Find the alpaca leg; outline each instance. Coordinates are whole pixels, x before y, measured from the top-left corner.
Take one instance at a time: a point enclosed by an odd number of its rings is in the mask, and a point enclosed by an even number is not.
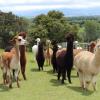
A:
[[[40,65],[39,67],[39,72],[40,70]]]
[[[92,85],[95,92],[96,90],[96,82],[93,82]]]
[[[43,71],[43,66],[41,67],[42,69]]]
[[[95,92],[96,90],[96,77],[94,76],[92,80],[92,85]]]
[[[73,83],[71,81],[71,69],[69,70],[67,70],[67,75],[69,83]]]
[[[7,80],[7,71],[5,67],[4,66],[2,70],[3,72],[3,82],[4,84],[8,83]]]
[[[53,64],[53,73],[55,73],[55,69]]]
[[[21,66],[21,72],[23,76],[24,80],[26,80],[25,70],[25,66]]]
[[[83,75],[82,73],[78,72],[80,83],[80,84],[82,88],[83,90],[84,88],[84,86]]]
[[[66,72],[65,70],[62,74],[62,84],[64,84],[64,81],[66,76]]]
[[[4,86],[7,82],[6,75],[7,77],[6,73],[3,73],[3,80]]]
[[[60,80],[61,72],[60,68],[58,71],[58,80]]]
[[[9,69],[7,69],[7,74],[6,78],[9,84],[9,88],[12,88],[12,77],[11,70]]]
[[[9,82],[9,88],[12,88],[12,75],[10,75],[9,79],[10,77]]]
[[[86,90],[88,90],[88,86],[89,88],[90,81],[86,81],[86,88],[85,86]]]
[[[19,84],[18,76],[19,72],[19,70],[15,70],[15,74],[17,85],[18,89],[20,87]]]
[[[48,65],[48,58],[46,58],[46,65]]]
[[[49,56],[49,65],[51,65],[51,58]]]
[[[15,70],[14,69],[12,70],[13,74],[13,78],[15,81]]]
[[[23,76],[24,80],[26,80],[25,69],[25,65],[23,68]]]

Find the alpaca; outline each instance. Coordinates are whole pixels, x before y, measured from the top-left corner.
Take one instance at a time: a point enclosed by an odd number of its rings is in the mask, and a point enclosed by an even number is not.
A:
[[[54,73],[57,72],[57,67],[56,56],[56,52],[57,52],[59,47],[58,46],[56,42],[57,41],[53,41],[52,43],[53,47],[53,52],[52,56],[51,61],[53,67],[53,71]]]
[[[48,40],[46,42],[47,49],[45,51],[45,55],[46,65],[51,65],[51,57],[53,53],[52,49],[50,48],[51,42],[52,41]]]
[[[25,54],[26,50],[26,45],[25,47],[26,43],[22,43],[22,45],[21,43],[19,47],[20,53],[20,58],[21,72],[24,79],[25,80],[26,80],[26,76],[25,72],[26,68],[26,52]],[[26,37],[26,32],[20,32],[18,35],[23,37],[24,40]]]
[[[91,52],[94,53],[94,50],[96,43],[95,41],[91,41],[89,45],[89,50],[87,50]]]
[[[1,56],[2,67],[3,75],[3,80],[5,85],[8,81],[9,84],[9,87],[12,88],[12,70],[15,70],[15,76],[17,84],[18,88],[19,87],[18,76],[20,69],[20,56],[19,45],[26,42],[21,36],[16,36],[18,37],[14,37],[10,42],[14,45],[13,50],[12,48],[10,52],[3,52]]]
[[[26,50],[26,46],[25,48],[26,43],[22,42],[19,47],[20,51],[20,60],[21,68],[21,72],[23,76],[24,80],[26,80],[25,70],[26,66],[26,56],[25,52]],[[12,50],[13,46],[13,45],[10,44],[10,45],[5,48],[5,52],[10,52]],[[20,36],[24,39],[26,38],[26,32],[21,32],[17,35]],[[15,77],[14,72],[15,74],[15,70],[13,70],[13,77]]]
[[[67,70],[67,75],[69,83],[71,83],[70,74],[71,76],[71,70],[73,66],[73,44],[74,38],[73,34],[68,34],[66,38],[67,44],[67,52],[65,51],[59,54],[59,57],[58,55],[56,59],[57,63],[58,75],[58,79],[59,81],[61,74],[62,76],[62,84],[63,84],[66,77],[66,72]]]
[[[36,55],[38,51],[38,45],[40,41],[40,38],[38,38],[35,40],[37,43],[38,44],[34,45],[33,44],[32,51],[34,55],[33,60],[36,61]]]
[[[43,47],[43,42],[39,42],[38,47],[38,51],[36,55],[36,59],[38,66],[40,72],[40,68],[42,68],[43,71],[44,62],[45,60]]]
[[[89,84],[92,83],[93,89],[96,90],[96,76],[99,74],[100,70],[100,40],[98,40],[96,46],[95,47],[95,51],[96,52],[92,53],[88,51],[83,51],[79,53],[75,56],[74,61],[75,67],[79,75],[79,78],[81,86],[83,89],[88,89]]]

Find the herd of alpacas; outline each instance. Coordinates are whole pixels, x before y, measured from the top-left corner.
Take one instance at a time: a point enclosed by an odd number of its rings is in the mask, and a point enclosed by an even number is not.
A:
[[[82,88],[83,89],[87,90],[90,83],[92,84],[94,90],[96,90],[96,85],[97,75],[99,74],[100,70],[100,41],[99,39],[90,43],[87,50],[85,50],[82,48],[77,48],[77,45],[75,48],[74,45],[75,41],[74,36],[72,33],[68,33],[65,37],[66,43],[67,43],[66,48],[61,48],[63,47],[59,46],[57,41],[55,40],[49,41],[51,40],[46,40],[46,42],[43,41],[39,38],[35,39],[36,43],[32,48],[32,52],[34,53],[33,59],[37,64],[39,72],[40,70],[44,70],[44,65],[52,65],[53,71],[53,73],[57,73],[57,78],[59,81],[61,77],[61,83],[64,84],[64,80],[68,79],[68,82],[71,83],[71,72],[74,67],[76,69],[77,77],[79,77],[80,85]],[[20,32],[19,34],[12,38],[9,42],[11,45],[5,48],[4,52],[1,54],[0,59],[0,63],[3,75],[3,81],[4,85],[7,85],[8,83],[9,88],[12,88],[13,79],[15,79],[17,83],[17,86],[20,87],[19,82],[19,77],[18,77],[21,70],[22,75],[24,80],[26,80],[26,76],[25,72],[26,68],[26,44],[27,46],[26,33],[24,32]]]

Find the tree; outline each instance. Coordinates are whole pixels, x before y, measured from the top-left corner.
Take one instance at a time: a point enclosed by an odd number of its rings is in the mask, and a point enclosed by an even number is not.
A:
[[[87,20],[89,21],[86,21],[84,25],[86,34],[85,38],[86,39],[84,40],[89,42],[93,40],[97,39],[98,31],[98,25],[99,25],[97,21],[91,20]]]
[[[17,35],[15,34],[21,31],[27,31],[28,22],[27,22],[25,18],[19,17],[15,15],[11,12],[8,13],[0,12],[0,37],[1,43],[0,41],[0,46],[3,48],[8,45],[9,40],[15,35]]]
[[[41,36],[41,31],[43,35],[45,33],[44,38],[49,38],[50,40],[55,39],[60,42],[60,41],[64,41],[65,32],[66,33],[67,33],[69,29],[68,30],[69,25],[65,17],[64,18],[64,14],[62,12],[56,11],[52,10],[54,11],[50,11],[46,14],[48,15],[42,14],[41,14],[35,17],[32,22],[33,22],[30,27],[29,33],[31,32],[32,34],[30,34],[30,37],[31,38],[33,37],[31,35],[33,34],[35,34],[34,37],[35,36],[34,38],[39,37],[43,38],[42,37],[44,36]],[[39,27],[40,25],[42,28],[43,29],[37,32],[36,31]],[[34,41],[34,39],[31,39],[33,41],[32,44]],[[39,33],[37,34],[34,33]],[[44,30],[45,32],[43,32]]]

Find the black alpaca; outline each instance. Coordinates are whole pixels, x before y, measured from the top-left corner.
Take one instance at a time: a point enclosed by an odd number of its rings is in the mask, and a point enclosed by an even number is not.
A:
[[[38,52],[36,56],[37,64],[38,64],[39,70],[40,72],[40,67],[43,71],[44,60],[45,61],[44,53],[43,46],[43,42],[40,42],[38,46]]]
[[[58,49],[58,45],[57,45],[56,41],[54,41],[52,42],[53,48],[53,54],[51,60],[52,65],[53,67],[53,71],[54,73],[57,72],[57,66],[56,57],[56,53]]]
[[[70,79],[71,75],[71,70],[73,66],[73,44],[74,38],[73,34],[68,34],[66,37],[67,46],[67,50],[60,53],[60,55],[56,58],[57,62],[58,74],[58,79],[59,81],[61,74],[62,76],[62,83],[63,85],[65,78],[66,80],[66,72],[67,70],[67,75],[69,83],[71,83],[71,77]]]

